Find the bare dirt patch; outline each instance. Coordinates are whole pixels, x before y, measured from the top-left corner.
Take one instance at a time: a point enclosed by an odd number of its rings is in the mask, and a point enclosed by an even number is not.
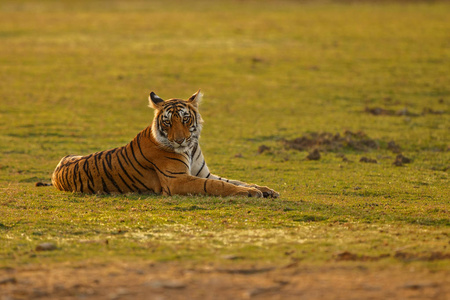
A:
[[[282,266],[236,266],[196,265],[187,267],[179,263],[123,263],[101,264],[88,263],[75,265],[35,266],[0,270],[0,299],[254,299],[321,299],[443,299],[450,294],[450,272],[416,271],[412,268],[397,268],[373,270],[366,268],[363,262],[356,266],[350,266],[340,263],[329,264],[325,267],[304,266],[297,262]],[[371,259],[357,256],[358,261],[366,261]],[[350,253],[350,260],[356,260]],[[341,258],[349,257],[346,253]]]
[[[438,252],[440,251],[433,252],[411,253],[409,252],[397,251],[392,257],[396,259],[404,262],[421,261],[434,261],[450,259],[450,253]],[[348,251],[344,251],[334,255],[334,259],[337,261],[376,261],[387,258],[392,256],[387,253],[376,256],[372,256],[356,254]]]
[[[434,261],[439,260],[450,259],[450,253],[436,252],[411,253],[399,251],[395,254],[395,258],[399,259],[400,260],[408,262],[415,261]]]
[[[335,134],[327,132],[318,133],[316,132],[308,133],[300,137],[290,140],[283,139],[282,142],[285,148],[301,151],[308,151],[309,153],[306,157],[307,160],[317,160],[321,159],[321,152],[338,152],[337,156],[342,157],[343,162],[348,162],[349,161],[342,152],[347,151],[361,152],[376,151],[383,147],[384,149],[388,150],[397,155],[393,163],[396,166],[403,166],[404,164],[411,163],[411,159],[408,158],[401,154],[402,150],[401,146],[392,140],[388,142],[381,141],[370,138],[367,134],[361,131],[355,132],[349,131],[345,131],[341,136],[340,132]],[[363,156],[358,161],[362,163],[370,163],[377,164],[378,160],[364,156]],[[261,154],[272,149],[262,144],[258,149],[258,153]]]
[[[338,261],[377,261],[379,260],[391,256],[388,254],[384,254],[377,256],[360,255],[346,251],[338,253],[335,256],[335,260]]]
[[[403,166],[403,164],[406,164],[411,162],[411,159],[404,156],[405,155],[399,154],[396,157],[396,158],[393,164],[396,166]]]
[[[393,110],[386,109],[379,107],[371,107],[373,108],[366,107],[365,110],[365,112],[370,114],[378,116],[379,115],[395,115],[395,111]]]
[[[438,109],[434,109],[429,107],[424,107],[421,113],[421,114],[411,112],[411,111],[406,108],[405,108],[398,110],[387,109],[380,107],[366,107],[364,111],[369,114],[376,116],[403,116],[416,117],[422,115],[422,116],[427,115],[442,115],[446,113],[445,110]]]
[[[374,159],[366,157],[361,157],[359,161],[365,163],[372,163],[376,164],[378,163],[376,159]]]
[[[319,160],[321,157],[320,153],[318,149],[314,149],[311,153],[310,152],[306,158],[309,160]]]
[[[368,137],[364,132],[360,131],[356,132],[346,131],[341,135],[340,133],[332,134],[334,133],[324,132],[320,133],[314,132],[306,134],[304,136],[290,140],[282,140],[286,148],[302,151],[306,151],[312,149],[316,149],[320,151],[326,151],[337,152],[344,149],[348,149],[358,151],[366,151],[379,148],[379,143],[375,140]]]
[[[406,108],[401,109],[397,111],[386,109],[379,107],[371,107],[373,108],[366,107],[364,112],[377,116],[381,115],[390,116],[407,116],[414,117],[419,116],[419,114],[413,113]]]

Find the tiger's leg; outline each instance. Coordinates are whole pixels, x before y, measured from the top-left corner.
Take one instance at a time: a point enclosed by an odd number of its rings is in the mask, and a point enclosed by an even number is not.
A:
[[[163,195],[172,195],[176,194],[181,195],[196,194],[218,196],[241,196],[256,197],[258,198],[263,197],[263,193],[258,189],[251,187],[237,186],[227,182],[218,180],[195,177],[190,175],[185,175],[174,178],[161,180],[162,190]]]
[[[192,160],[191,174],[197,177],[216,180],[225,182],[236,186],[245,187],[255,188],[262,192],[264,197],[266,198],[268,197],[277,198],[281,195],[279,193],[265,186],[259,186],[254,184],[250,184],[236,180],[232,180],[215,175],[210,173],[202,153],[199,147],[197,147],[194,152],[192,156],[193,162]]]
[[[277,198],[280,196],[279,193],[265,186],[259,186],[255,184],[250,184],[236,180],[232,180],[225,178],[212,174],[210,174],[208,178],[226,182],[234,185],[239,186],[250,187],[255,188],[262,192],[264,197],[266,198],[270,197],[273,198]]]

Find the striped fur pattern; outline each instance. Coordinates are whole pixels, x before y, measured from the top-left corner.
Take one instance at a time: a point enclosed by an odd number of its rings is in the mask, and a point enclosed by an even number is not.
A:
[[[270,188],[228,179],[211,174],[199,145],[199,139],[203,121],[198,111],[198,106],[202,96],[199,90],[187,100],[177,99],[163,100],[152,92],[149,98],[150,105],[155,111],[155,116],[152,124],[140,132],[131,142],[124,146],[83,156],[69,155],[63,158],[57,166],[52,176],[52,183],[58,190],[93,194],[128,193],[136,192],[143,193],[153,193],[167,195],[191,195],[196,194],[222,196],[279,197],[278,193]]]

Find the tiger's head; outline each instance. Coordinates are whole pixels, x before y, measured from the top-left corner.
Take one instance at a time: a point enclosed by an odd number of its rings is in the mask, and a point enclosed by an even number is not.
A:
[[[191,147],[197,143],[200,136],[203,121],[198,111],[198,107],[203,94],[199,90],[187,100],[177,99],[164,100],[158,96],[153,92],[150,93],[149,100],[149,106],[155,109],[155,116],[152,125],[152,133],[154,138],[162,145],[178,153],[182,153],[187,151]]]

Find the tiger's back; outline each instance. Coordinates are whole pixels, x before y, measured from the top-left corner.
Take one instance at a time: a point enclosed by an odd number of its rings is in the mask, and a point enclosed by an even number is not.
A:
[[[125,146],[109,150],[99,152],[84,156],[69,155],[61,159],[52,176],[52,183],[58,190],[86,193],[129,193],[133,192],[148,193],[160,193],[161,186],[155,171],[144,167],[138,160],[139,153],[134,152],[133,145],[138,137],[129,144]]]

